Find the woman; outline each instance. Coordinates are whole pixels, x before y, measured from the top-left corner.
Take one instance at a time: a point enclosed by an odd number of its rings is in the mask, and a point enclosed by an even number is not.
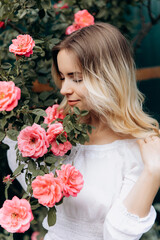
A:
[[[63,204],[57,207],[57,221],[55,226],[49,227],[45,218],[43,225],[48,231],[44,239],[49,240],[124,240],[138,240],[144,232],[148,231],[154,223],[156,215],[152,203],[160,184],[160,140],[158,136],[158,123],[142,111],[143,95],[136,89],[135,70],[130,47],[127,41],[121,33],[114,27],[105,23],[98,23],[79,30],[66,37],[61,43],[53,48],[53,77],[64,98],[61,107],[65,108],[66,112],[75,106],[81,109],[89,110],[89,117],[85,120],[95,128],[90,136],[90,141],[84,145],[79,145],[73,148],[72,154],[66,161],[67,163],[74,161],[75,166],[80,170],[84,178],[84,187],[76,198],[65,198]]]

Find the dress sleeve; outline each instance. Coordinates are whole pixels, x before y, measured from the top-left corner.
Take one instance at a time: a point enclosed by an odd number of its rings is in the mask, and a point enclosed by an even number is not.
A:
[[[9,146],[9,148],[7,152],[8,164],[10,168],[12,171],[13,173],[18,166],[18,163],[16,161],[16,153],[15,146],[17,142],[12,140],[7,137],[4,137],[6,138],[2,141]],[[27,190],[27,186],[25,180],[25,173],[21,173],[17,178],[17,179],[25,191]]]
[[[128,153],[128,157],[132,159],[129,165],[125,171],[122,185],[121,190],[118,196],[108,212],[108,213],[105,219],[103,231],[104,236],[104,240],[112,239],[117,240],[139,240],[143,233],[147,232],[152,226],[154,223],[156,216],[156,212],[153,206],[151,206],[149,214],[145,217],[144,218],[140,218],[139,216],[129,213],[123,203],[123,201],[128,194],[131,190],[138,178],[143,168],[143,165],[140,153],[138,146],[137,147],[136,151],[134,151],[134,157],[132,153]]]

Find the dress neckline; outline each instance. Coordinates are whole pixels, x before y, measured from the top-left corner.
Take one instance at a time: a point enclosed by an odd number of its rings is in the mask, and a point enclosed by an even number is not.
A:
[[[97,144],[89,145],[89,144],[87,145],[77,144],[77,146],[81,147],[81,148],[89,150],[98,149],[98,150],[103,149],[101,150],[105,149],[109,149],[112,148],[128,143],[132,143],[136,142],[137,139],[120,139],[113,141],[114,142],[104,144],[96,145]]]

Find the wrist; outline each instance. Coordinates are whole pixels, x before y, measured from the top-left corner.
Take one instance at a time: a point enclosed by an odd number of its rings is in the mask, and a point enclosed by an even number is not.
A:
[[[160,172],[155,168],[151,166],[145,166],[143,172],[143,173],[149,181],[149,178],[153,183],[154,184],[159,188],[160,186]]]

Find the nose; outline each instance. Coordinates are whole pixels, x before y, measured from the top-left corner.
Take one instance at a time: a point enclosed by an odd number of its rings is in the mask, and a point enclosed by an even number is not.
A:
[[[66,79],[62,81],[62,85],[60,91],[61,94],[64,95],[69,95],[73,93],[73,90],[71,86],[70,81],[69,81]]]

